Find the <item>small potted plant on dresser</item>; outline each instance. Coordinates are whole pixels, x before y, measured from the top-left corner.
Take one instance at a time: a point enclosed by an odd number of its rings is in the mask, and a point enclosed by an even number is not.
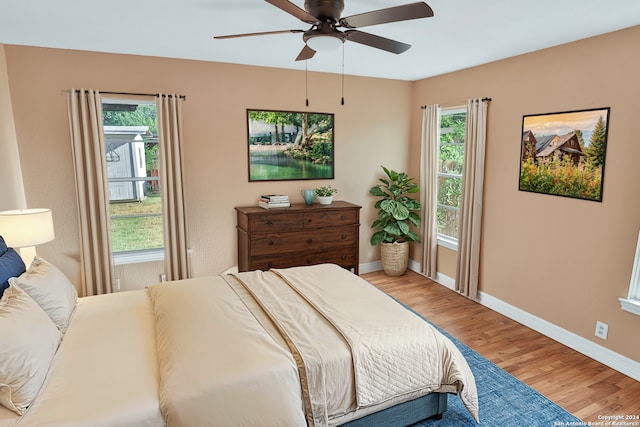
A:
[[[337,193],[337,189],[334,188],[329,185],[319,187],[314,190],[320,204],[323,205],[327,205],[332,203],[334,194]]]
[[[420,237],[411,227],[419,227],[421,222],[419,213],[421,203],[407,195],[419,192],[419,186],[404,172],[400,173],[381,166],[387,177],[379,179],[381,183],[370,188],[370,194],[382,198],[375,203],[375,208],[379,210],[377,219],[372,223],[371,227],[377,230],[370,239],[372,245],[381,245],[381,260],[384,272],[390,276],[400,276],[404,274],[408,265],[409,251],[409,242],[415,241],[420,242]]]

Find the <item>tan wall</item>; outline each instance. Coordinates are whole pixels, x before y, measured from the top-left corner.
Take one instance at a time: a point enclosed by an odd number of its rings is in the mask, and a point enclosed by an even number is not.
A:
[[[340,76],[310,73],[310,111],[336,112],[336,186],[342,199],[362,204],[361,263],[378,260],[378,252],[369,246],[370,224],[375,215],[367,190],[379,176],[379,163],[419,176],[420,105],[436,103],[446,106],[463,104],[468,97],[493,97],[489,112],[480,290],[639,362],[640,350],[635,342],[640,318],[620,310],[617,299],[627,293],[640,215],[640,170],[636,164],[640,148],[635,142],[637,115],[637,71],[640,59],[636,53],[640,37],[640,26],[629,29],[413,83],[346,76],[346,106],[340,106]],[[216,274],[235,264],[235,205],[251,204],[264,191],[288,193],[294,201],[301,201],[298,190],[315,186],[323,182],[247,183],[245,108],[304,110],[304,72],[202,62],[10,46],[4,49],[28,205],[53,208],[57,239],[37,250],[78,282],[77,216],[64,91],[74,86],[126,92],[174,92],[187,95],[185,118],[187,200],[194,275]],[[517,191],[521,115],[611,106],[611,118],[603,203],[599,203],[521,192]],[[454,252],[442,251],[439,262],[445,275],[455,274]],[[596,319],[609,323],[609,339],[603,342],[593,337]],[[412,257],[419,260],[419,246]]]
[[[345,76],[345,105],[341,107],[341,77],[335,74],[309,73],[309,108],[305,107],[305,72],[215,63],[60,50],[5,45],[7,66],[28,204],[49,207],[53,210],[56,240],[38,248],[39,253],[61,268],[75,283],[79,283],[79,256],[76,201],[65,91],[71,88],[92,88],[101,90],[141,93],[179,93],[187,96],[184,112],[186,186],[190,244],[193,250],[193,275],[198,276],[217,274],[236,264],[235,206],[256,204],[259,194],[280,193],[288,194],[294,202],[302,202],[299,190],[329,183],[339,189],[338,198],[362,205],[360,261],[367,262],[376,260],[379,252],[369,244],[374,199],[367,191],[381,175],[380,163],[402,171],[409,163],[411,82]],[[248,183],[246,108],[314,111],[335,113],[336,133],[335,137],[336,177],[334,181],[303,181]],[[117,269],[135,268],[156,273],[156,265],[141,265]],[[123,284],[124,288],[137,287]]]
[[[15,131],[13,112],[11,102],[9,81],[7,71],[4,45],[0,44],[0,184],[0,211],[23,208],[25,208],[26,204],[23,187],[22,180],[19,155]]]
[[[640,362],[640,347],[636,339],[640,324],[640,317],[621,310],[618,299],[627,295],[640,220],[640,145],[638,141],[638,83],[640,26],[629,29],[421,81],[415,83],[412,110],[412,170],[417,172],[420,131],[420,105],[437,103],[446,106],[463,105],[467,98],[491,96],[487,141],[483,231],[481,251],[480,290],[492,296],[635,360]],[[611,107],[603,198],[601,203],[518,191],[520,140],[523,115],[593,108]],[[609,336],[606,342],[594,337],[596,319],[609,324]],[[448,267],[456,252],[444,251],[440,261]]]

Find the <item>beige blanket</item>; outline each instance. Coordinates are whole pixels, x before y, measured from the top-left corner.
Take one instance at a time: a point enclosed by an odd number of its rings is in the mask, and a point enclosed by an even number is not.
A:
[[[303,396],[309,400],[315,425],[326,425],[331,413],[326,407],[329,389],[339,388],[340,383],[353,384],[355,393],[356,409],[378,405],[398,397],[433,392],[457,392],[473,417],[478,420],[477,392],[473,375],[465,359],[455,345],[429,324],[385,294],[358,277],[335,265],[326,264],[317,266],[260,272],[242,273],[236,276],[260,303],[286,338],[306,378]],[[327,356],[327,341],[321,338],[331,336],[336,330],[348,345],[352,356],[348,361],[353,366],[345,366],[345,361]],[[294,288],[296,295],[286,291]]]

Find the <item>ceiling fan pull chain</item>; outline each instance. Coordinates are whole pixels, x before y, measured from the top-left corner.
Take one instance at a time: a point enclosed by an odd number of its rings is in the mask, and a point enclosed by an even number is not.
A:
[[[305,60],[305,88],[306,104],[307,108],[309,106],[308,93],[308,60]]]
[[[343,41],[342,50],[342,92],[341,105],[343,105],[345,104],[344,97],[344,66],[345,58],[344,47],[344,43]]]

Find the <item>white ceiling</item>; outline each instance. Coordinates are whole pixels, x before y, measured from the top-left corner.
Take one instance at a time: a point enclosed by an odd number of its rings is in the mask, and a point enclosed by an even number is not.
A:
[[[255,65],[303,70],[306,63],[293,61],[303,46],[302,34],[283,34],[225,40],[212,40],[214,35],[293,29],[309,29],[308,25],[262,0],[121,0],[99,1],[77,0],[1,0],[0,5],[0,43],[167,57]],[[344,70],[346,74],[406,80],[417,80],[640,24],[640,0],[427,0],[436,15],[431,18],[365,27],[363,31],[411,44],[412,48],[403,54],[397,55],[351,42],[344,43]],[[344,16],[410,3],[415,0],[345,0]],[[309,71],[342,72],[342,50],[318,54],[307,63]],[[299,7],[304,8],[304,0],[292,0]],[[595,59],[585,58],[585,66]]]

